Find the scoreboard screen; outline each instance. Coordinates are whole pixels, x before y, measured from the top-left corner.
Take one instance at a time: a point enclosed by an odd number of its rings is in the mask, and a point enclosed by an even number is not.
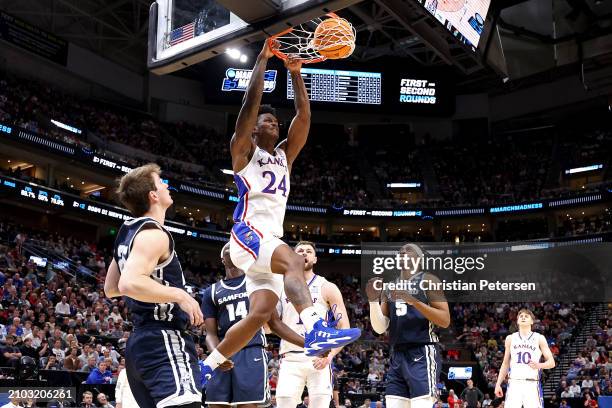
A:
[[[302,68],[301,72],[309,97],[310,101],[378,105],[382,104],[382,73],[341,70]],[[287,78],[287,99],[294,99],[294,90],[292,84],[291,77],[288,73]]]

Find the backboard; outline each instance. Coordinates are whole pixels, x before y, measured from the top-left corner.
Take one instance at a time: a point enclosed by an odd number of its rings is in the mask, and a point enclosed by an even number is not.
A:
[[[163,74],[172,72],[224,53],[227,48],[238,47],[262,40],[289,28],[323,15],[358,3],[363,0],[180,0],[157,0],[151,5],[149,20],[148,68],[154,73]]]

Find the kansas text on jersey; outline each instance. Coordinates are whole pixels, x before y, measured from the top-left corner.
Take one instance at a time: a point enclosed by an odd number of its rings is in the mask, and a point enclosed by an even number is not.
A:
[[[523,380],[539,380],[540,376],[540,370],[529,367],[529,361],[540,362],[542,354],[539,344],[541,334],[533,332],[524,337],[518,332],[511,334],[510,367],[509,375],[510,379]]]
[[[252,225],[255,229],[268,231],[279,238],[283,236],[283,222],[290,189],[290,175],[286,156],[284,150],[277,147],[272,154],[256,146],[253,156],[245,168],[235,174],[234,178],[238,189],[239,201],[232,216],[235,223],[242,222]]]

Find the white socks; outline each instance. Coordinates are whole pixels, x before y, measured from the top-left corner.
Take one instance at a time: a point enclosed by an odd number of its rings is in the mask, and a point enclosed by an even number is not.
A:
[[[214,370],[217,368],[227,360],[217,349],[216,349],[211,352],[211,354],[205,359],[204,364],[210,367]]]
[[[319,315],[315,307],[311,305],[311,307],[304,308],[300,314],[300,318],[304,324],[307,332],[310,332],[313,328],[314,324],[321,319],[323,319]]]

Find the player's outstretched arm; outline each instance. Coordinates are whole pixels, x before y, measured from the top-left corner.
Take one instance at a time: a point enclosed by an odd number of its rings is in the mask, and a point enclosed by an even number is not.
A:
[[[280,147],[284,149],[288,162],[290,168],[307,141],[310,125],[311,112],[310,109],[310,104],[306,88],[301,73],[302,61],[295,59],[287,59],[285,65],[290,72],[295,96],[294,103],[296,114],[292,121],[288,131],[287,140],[281,143]]]
[[[383,279],[377,278],[373,278],[366,284],[366,294],[369,302],[370,320],[373,328],[376,333],[381,334],[385,333],[387,330],[390,322],[388,305],[386,301],[382,299],[382,291],[377,289],[376,288],[377,282],[381,283]]]
[[[543,362],[538,362],[530,361],[529,366],[534,369],[549,369],[554,368],[556,364],[552,353],[548,345],[544,336],[539,336],[539,346],[545,361]]]
[[[150,278],[151,274],[160,260],[167,254],[169,246],[169,236],[159,228],[140,231],[134,239],[132,248],[124,267],[118,283],[120,294],[143,302],[154,303],[176,303],[188,314],[192,325],[198,326],[202,324],[203,318],[198,302],[194,299],[183,289],[165,286]]]
[[[272,51],[267,41],[266,41],[262,50],[258,56],[244,97],[242,106],[237,119],[235,127],[235,132],[231,139],[230,146],[233,169],[236,172],[241,170],[248,162],[253,151],[254,145],[252,138],[253,130],[256,124],[264,86],[264,76],[268,59],[273,56]]]
[[[120,275],[117,263],[113,259],[109,267],[105,278],[104,289],[105,294],[108,298],[112,298],[116,297],[121,296],[118,286]]]
[[[282,339],[287,341],[299,347],[304,347],[304,338],[298,334],[294,331],[281,320],[278,312],[274,311],[271,315],[271,319],[268,321],[268,325],[271,331]]]
[[[504,358],[501,366],[499,372],[495,388],[495,395],[500,398],[503,397],[503,391],[500,385],[503,383],[507,376],[510,363],[511,337],[512,336],[508,335],[505,341],[505,347]]]

